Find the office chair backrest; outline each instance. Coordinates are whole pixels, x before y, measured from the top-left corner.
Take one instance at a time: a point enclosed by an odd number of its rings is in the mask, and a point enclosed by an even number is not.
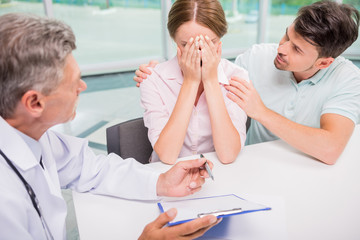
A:
[[[134,119],[114,125],[106,129],[107,147],[108,153],[116,153],[124,159],[131,157],[144,164],[149,163],[149,159],[151,155],[153,150],[150,142],[149,142],[147,134],[148,130],[144,125],[143,117]],[[248,117],[246,124],[246,129],[247,131],[250,125],[251,118]]]
[[[143,118],[137,118],[121,123],[117,124],[106,129],[107,147],[108,153],[112,152],[118,154],[124,159],[131,157],[144,164],[149,163],[149,159],[153,150],[150,142],[149,142],[147,134],[148,130],[144,125]]]
[[[247,117],[246,126],[246,131],[247,133],[250,126],[251,122],[251,118],[249,117]]]

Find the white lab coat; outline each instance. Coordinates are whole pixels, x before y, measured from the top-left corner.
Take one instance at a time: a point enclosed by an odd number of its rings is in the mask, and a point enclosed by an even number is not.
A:
[[[94,193],[115,196],[130,199],[142,199],[147,200],[156,199],[156,185],[159,174],[150,168],[137,162],[133,159],[124,160],[115,154],[95,156],[85,140],[56,133],[50,130],[45,133],[39,141],[45,171],[40,165],[39,161],[24,140],[4,119],[0,117],[0,148],[10,160],[33,189],[39,201],[45,219],[54,238],[55,239],[66,239],[65,226],[66,204],[61,194],[61,188],[71,188],[77,191],[84,192],[89,191]],[[35,240],[46,239],[42,224],[38,215],[23,184],[0,154],[0,239],[37,239]]]

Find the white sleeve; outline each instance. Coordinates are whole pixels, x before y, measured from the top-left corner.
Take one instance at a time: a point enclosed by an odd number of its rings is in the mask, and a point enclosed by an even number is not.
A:
[[[62,188],[71,188],[82,193],[88,191],[98,194],[114,196],[130,199],[148,200],[157,199],[156,188],[157,180],[160,174],[149,167],[138,162],[131,158],[125,160],[115,154],[103,155],[96,156],[89,147],[86,140],[74,137],[62,135],[63,134],[47,131],[49,146],[52,149],[59,177],[60,184]]]
[[[245,70],[249,71],[249,67],[248,67],[250,59],[251,52],[252,48],[251,48],[247,50],[243,53],[237,56],[234,63],[240,67],[245,69]]]
[[[152,72],[152,74],[148,76],[148,78],[142,82],[140,86],[141,100],[141,105],[144,109],[144,114],[143,118],[144,120],[144,124],[148,129],[148,137],[151,144],[153,148],[158,140],[160,135],[162,131],[166,125],[169,119],[171,114],[168,110],[165,103],[167,99],[163,99],[157,86],[157,83],[161,81],[159,75],[150,68],[149,68]]]

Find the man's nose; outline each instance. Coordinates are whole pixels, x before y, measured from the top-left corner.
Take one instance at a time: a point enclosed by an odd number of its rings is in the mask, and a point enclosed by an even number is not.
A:
[[[85,82],[85,80],[84,82],[81,78],[80,80],[80,84],[79,91],[82,92],[86,90],[87,88],[87,84]]]

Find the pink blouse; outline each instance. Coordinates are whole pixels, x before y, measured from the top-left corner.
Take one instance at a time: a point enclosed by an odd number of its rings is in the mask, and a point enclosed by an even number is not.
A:
[[[141,98],[141,106],[145,109],[144,118],[145,125],[148,129],[148,136],[153,148],[157,141],[161,132],[168,121],[175,105],[183,82],[183,76],[176,56],[174,58],[166,62],[159,64],[154,68],[150,68],[152,74],[140,84]],[[215,151],[212,136],[211,124],[205,95],[203,91],[200,97],[197,106],[193,106],[192,112],[187,132],[185,137],[183,146],[178,157],[182,157]],[[218,78],[226,107],[232,121],[240,136],[242,146],[244,146],[246,135],[246,123],[247,117],[245,112],[235,103],[226,96],[227,91],[224,87],[232,76],[237,76],[242,78],[248,80],[248,74],[246,70],[223,58],[218,67]],[[159,161],[159,158],[154,150],[150,160],[152,162]]]

